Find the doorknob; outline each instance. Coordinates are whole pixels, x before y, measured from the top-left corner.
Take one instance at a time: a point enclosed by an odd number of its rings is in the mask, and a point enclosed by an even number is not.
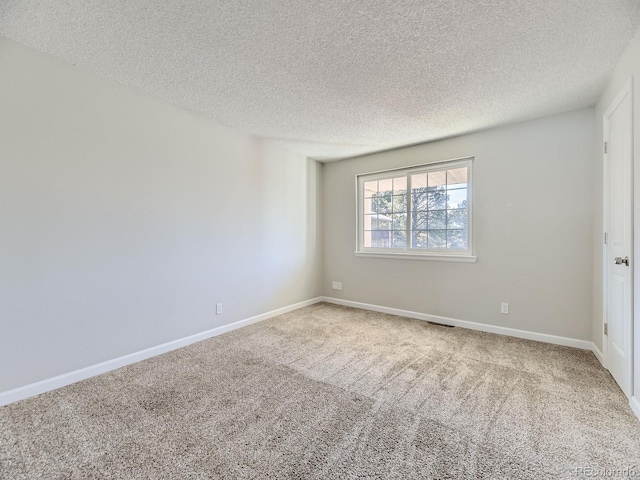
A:
[[[614,261],[616,265],[624,264],[627,266],[629,266],[629,257],[627,256],[623,258],[621,257],[616,257],[615,256]]]

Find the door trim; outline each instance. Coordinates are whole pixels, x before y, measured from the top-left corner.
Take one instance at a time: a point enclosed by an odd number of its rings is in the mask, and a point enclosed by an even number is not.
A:
[[[633,144],[634,140],[633,109],[633,75],[625,83],[603,115],[602,123],[603,129],[603,143],[598,148],[602,148],[603,182],[603,226],[601,238],[602,244],[602,293],[603,297],[601,326],[603,367],[608,369],[608,339],[604,332],[604,324],[607,323],[608,307],[608,260],[607,253],[608,245],[604,243],[604,234],[608,229],[609,225],[608,210],[608,200],[609,196],[607,158],[609,154],[604,152],[604,144],[609,138],[609,126],[608,119],[623,100],[628,96],[630,104],[630,131],[631,153],[630,157],[631,187],[630,209],[631,225],[631,250],[629,254],[632,261],[630,266],[631,298],[631,310],[629,330],[630,337],[629,366],[629,379],[630,393],[629,398],[633,398],[634,390],[634,373],[633,369],[634,351],[634,299],[635,295],[634,282],[635,259],[634,250],[634,222],[635,218],[634,205],[634,157]]]

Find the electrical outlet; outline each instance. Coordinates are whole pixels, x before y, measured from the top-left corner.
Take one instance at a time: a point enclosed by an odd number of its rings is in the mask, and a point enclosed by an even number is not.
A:
[[[509,314],[509,307],[508,303],[501,303],[501,313],[504,314]]]
[[[217,303],[216,306],[216,314],[219,315],[223,313],[223,304],[221,303]]]
[[[341,282],[333,281],[332,284],[332,289],[335,290],[342,290],[342,284]]]

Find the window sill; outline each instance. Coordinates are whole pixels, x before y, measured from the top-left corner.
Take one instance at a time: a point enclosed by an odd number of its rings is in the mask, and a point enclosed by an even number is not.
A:
[[[443,262],[475,263],[477,260],[477,256],[467,255],[435,254],[431,253],[427,254],[417,253],[397,253],[375,252],[369,252],[355,251],[354,253],[356,257],[375,258],[390,258],[408,260],[438,261]]]

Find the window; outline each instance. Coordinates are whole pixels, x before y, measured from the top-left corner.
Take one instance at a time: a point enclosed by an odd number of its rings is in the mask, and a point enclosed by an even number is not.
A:
[[[472,206],[471,197],[472,159],[469,158],[357,176],[358,208],[358,241],[356,255],[375,256],[395,256],[442,260],[475,261],[472,246]]]

